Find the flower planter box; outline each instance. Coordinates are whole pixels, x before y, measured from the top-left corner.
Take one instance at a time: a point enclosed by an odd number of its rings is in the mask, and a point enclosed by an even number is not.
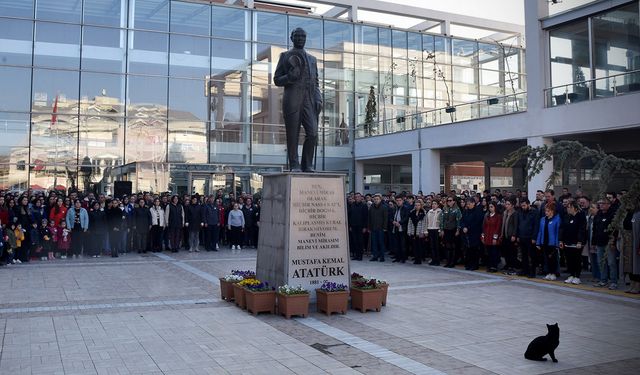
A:
[[[383,297],[382,289],[378,288],[372,289],[359,289],[351,288],[351,301],[353,309],[359,310],[363,313],[369,310],[374,310],[377,312],[379,312],[382,306],[382,295]]]
[[[234,290],[233,285],[236,284],[225,280],[224,278],[220,278],[219,281],[220,281],[220,285],[221,299],[228,301],[230,301],[234,300]]]
[[[254,316],[261,312],[268,312],[272,314],[276,313],[275,312],[276,300],[276,291],[271,291],[255,292],[245,289],[245,296],[246,307],[247,311],[253,313]]]
[[[242,309],[246,309],[245,293],[245,289],[241,286],[240,286],[236,283],[233,284],[233,289],[235,304]]]
[[[318,312],[324,312],[328,316],[335,312],[345,314],[348,307],[349,291],[345,290],[345,291],[328,292],[320,289],[316,289],[317,307]]]
[[[296,315],[304,317],[308,317],[309,305],[309,294],[296,294],[288,295],[279,293],[277,294],[278,302],[278,313],[285,316],[286,319],[290,319],[290,317]]]
[[[379,284],[379,287],[382,291],[382,306],[386,306],[388,290],[389,284],[383,283],[384,284]]]

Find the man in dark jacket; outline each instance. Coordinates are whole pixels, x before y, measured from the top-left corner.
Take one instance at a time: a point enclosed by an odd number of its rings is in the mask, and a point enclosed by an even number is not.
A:
[[[371,249],[372,257],[369,261],[378,261],[383,262],[385,261],[384,256],[385,251],[384,240],[384,235],[387,230],[388,221],[387,206],[382,203],[382,198],[380,194],[376,194],[373,199],[373,203],[369,209],[368,220],[368,229],[371,234]]]
[[[598,263],[600,266],[600,282],[594,285],[597,287],[606,287],[610,281],[609,289],[613,290],[617,289],[618,273],[618,263],[617,259],[619,255],[616,245],[616,241],[612,232],[609,227],[613,218],[613,213],[611,209],[611,201],[606,198],[598,202],[599,210],[594,219],[593,224],[592,244],[596,246]]]
[[[138,199],[138,207],[134,208],[132,216],[134,237],[134,248],[139,253],[146,253],[148,244],[147,237],[148,239],[148,234],[151,228],[151,216],[149,208],[147,207],[144,199]]]
[[[206,233],[205,238],[205,247],[206,251],[218,251],[218,245],[220,229],[220,211],[215,201],[213,196],[210,196],[204,208],[204,224]]]
[[[353,254],[353,260],[362,260],[362,258],[364,247],[364,234],[366,233],[368,224],[368,208],[364,201],[361,193],[356,193],[355,198],[355,202],[348,211],[348,225],[352,240],[351,247]]]
[[[256,247],[256,243],[254,241],[254,235],[257,229],[257,217],[258,211],[257,207],[253,203],[252,198],[247,198],[245,203],[242,207],[242,211],[244,215],[245,222],[244,239],[244,246],[251,247]]]
[[[484,219],[484,214],[481,207],[476,205],[476,201],[474,197],[467,199],[466,208],[463,212],[460,225],[463,233],[463,243],[466,247],[465,269],[470,270],[477,270],[479,267],[479,260],[481,241],[482,228]]]
[[[410,210],[404,206],[403,197],[398,195],[395,199],[396,205],[395,212],[392,213],[391,228],[391,242],[395,257],[394,262],[398,262],[405,263],[407,258],[406,249],[406,236]]]
[[[191,198],[191,204],[185,207],[186,210],[185,215],[185,226],[187,227],[189,234],[189,252],[199,252],[199,237],[201,228],[204,226],[202,206],[199,204],[198,197],[195,196]]]
[[[521,276],[526,276],[530,278],[535,278],[536,268],[540,262],[537,252],[536,241],[539,225],[539,216],[537,210],[531,205],[529,199],[523,198],[520,204],[521,209],[517,214],[517,219],[516,241],[520,248],[522,255],[522,270],[520,273]]]

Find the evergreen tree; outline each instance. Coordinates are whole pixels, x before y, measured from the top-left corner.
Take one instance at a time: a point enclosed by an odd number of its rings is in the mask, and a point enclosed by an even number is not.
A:
[[[366,106],[365,113],[365,119],[364,126],[365,136],[375,135],[376,131],[374,127],[374,122],[377,112],[376,94],[374,86],[370,86],[370,90]]]

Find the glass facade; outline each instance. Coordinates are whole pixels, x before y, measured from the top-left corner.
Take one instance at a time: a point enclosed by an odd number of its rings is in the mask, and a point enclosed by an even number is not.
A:
[[[355,125],[363,123],[369,100],[376,101],[375,119],[382,121],[380,126],[407,114],[498,95],[525,91],[522,67],[523,49],[435,35],[300,15],[273,12],[193,1],[141,0],[0,0],[0,81],[4,84],[0,97],[0,188],[15,189],[56,187],[85,189],[107,186],[116,178],[138,179],[138,189],[183,191],[204,188],[189,186],[194,170],[216,170],[205,186],[214,186],[224,180],[246,191],[255,191],[261,184],[260,172],[279,170],[285,166],[285,136],[281,107],[282,89],[273,85],[272,77],[280,53],[290,48],[289,32],[298,26],[308,30],[307,50],[317,58],[324,108],[320,118],[316,169],[353,173],[352,149]],[[168,178],[159,178],[159,173],[170,173]],[[233,177],[219,177],[233,171]]]
[[[564,104],[566,100],[573,102],[594,98],[611,96],[621,93],[640,90],[640,17],[639,2],[635,1],[626,5],[586,18],[564,24],[549,30],[551,87],[548,103],[552,105]]]

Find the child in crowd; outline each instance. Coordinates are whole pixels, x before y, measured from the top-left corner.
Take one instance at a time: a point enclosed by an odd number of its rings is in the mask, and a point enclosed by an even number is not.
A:
[[[63,219],[60,223],[58,230],[58,242],[57,240],[58,249],[61,254],[61,259],[66,259],[71,246],[71,231],[66,227],[66,223]]]
[[[50,233],[51,239],[51,244],[50,249],[48,252],[48,259],[51,260],[55,259],[55,258],[54,254],[58,252],[58,245],[57,247],[59,236],[59,229],[55,224],[55,220],[51,219],[49,222],[49,226],[48,228]]]
[[[7,265],[16,263],[14,259],[14,253],[17,246],[16,239],[15,231],[16,227],[15,223],[11,223],[10,225],[6,227],[5,231],[4,231],[6,239],[5,243],[6,261]]]
[[[48,256],[53,256],[52,245],[52,238],[50,230],[47,219],[42,219],[42,224],[40,229],[41,247],[40,259],[45,262],[48,258]]]
[[[26,244],[23,244],[25,237],[25,230],[19,222],[15,227],[14,231],[16,239],[16,247],[14,253],[14,257],[15,263],[19,264],[23,262],[19,259],[22,257],[24,258],[24,253],[23,253],[26,249]]]
[[[42,258],[41,256],[43,251],[41,237],[40,230],[38,226],[38,222],[33,221],[31,229],[29,233],[30,244],[29,253],[34,255],[34,256]]]

